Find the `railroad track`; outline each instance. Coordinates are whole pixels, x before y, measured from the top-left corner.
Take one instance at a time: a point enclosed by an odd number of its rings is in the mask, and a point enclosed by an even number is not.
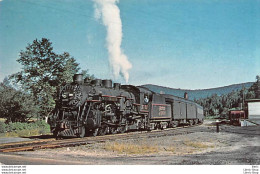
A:
[[[151,138],[153,137],[170,136],[188,134],[205,130],[205,128],[201,128],[199,127],[201,126],[198,125],[194,126],[188,126],[173,128],[171,128],[163,130],[155,130],[150,132],[146,131],[140,132],[132,132],[120,134],[107,135],[103,136],[92,137],[76,138],[69,139],[55,140],[54,138],[42,140],[28,141],[13,143],[1,144],[0,147],[0,152],[10,152],[29,151],[52,148],[68,147],[84,145],[97,143],[109,141],[114,141],[120,139],[122,140],[127,139]]]

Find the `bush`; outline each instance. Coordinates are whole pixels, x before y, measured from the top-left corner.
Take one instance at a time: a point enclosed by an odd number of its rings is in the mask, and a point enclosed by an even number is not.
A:
[[[4,133],[6,130],[6,124],[5,123],[0,121],[0,133]]]
[[[4,133],[7,132],[9,137],[11,135],[25,136],[29,136],[36,135],[45,134],[50,132],[50,128],[49,125],[42,120],[43,121],[38,121],[30,123],[24,123],[18,122],[6,124],[2,122],[0,122],[0,133]]]
[[[6,83],[8,83],[5,79],[5,83],[0,83],[0,109],[1,117],[5,118],[6,119],[6,123],[15,122],[26,122],[26,120],[34,115],[37,115],[39,109],[35,103],[32,96],[22,91],[17,90],[11,86]]]
[[[35,124],[39,130],[40,135],[41,134],[45,134],[50,132],[50,128],[49,124],[48,124],[43,120],[39,121],[36,121]]]

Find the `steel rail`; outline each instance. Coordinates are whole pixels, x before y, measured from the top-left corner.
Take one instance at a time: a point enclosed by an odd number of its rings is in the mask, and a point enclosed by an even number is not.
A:
[[[0,144],[0,149],[11,147],[16,147],[28,145],[33,144],[39,144],[52,141],[56,139],[52,138],[47,138],[49,139],[37,140],[23,141],[17,142],[13,142]]]

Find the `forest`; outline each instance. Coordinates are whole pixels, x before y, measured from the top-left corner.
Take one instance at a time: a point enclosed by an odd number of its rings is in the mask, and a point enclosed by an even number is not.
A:
[[[248,99],[260,98],[260,76],[256,75],[256,81],[251,87],[247,88],[244,87],[240,90],[233,91],[227,94],[221,95],[214,94],[208,97],[196,100],[194,101],[204,107],[204,114],[206,117],[213,116],[217,116],[226,117],[230,109],[245,109],[246,106],[244,102]]]

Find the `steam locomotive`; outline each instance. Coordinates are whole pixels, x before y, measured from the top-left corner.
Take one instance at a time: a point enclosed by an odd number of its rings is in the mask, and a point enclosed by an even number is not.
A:
[[[96,80],[83,79],[83,74],[75,74],[73,78],[73,82],[65,85],[61,87],[58,101],[52,115],[48,121],[50,125],[52,133],[57,137],[70,136],[75,136],[79,137],[121,133],[126,132],[124,131],[163,129],[177,126],[180,124],[189,124],[191,125],[203,122],[203,108],[197,104],[189,100],[171,95],[155,93],[144,87],[129,85],[122,85],[118,83],[114,83],[112,86],[112,80],[106,80],[94,79]]]

